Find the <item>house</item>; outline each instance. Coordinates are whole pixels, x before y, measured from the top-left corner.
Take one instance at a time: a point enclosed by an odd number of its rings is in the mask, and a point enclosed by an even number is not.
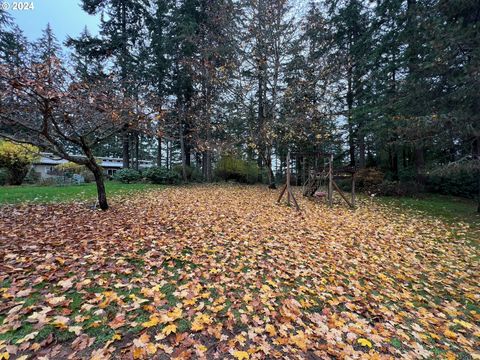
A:
[[[67,163],[68,161],[52,153],[42,152],[40,155],[40,159],[35,162],[32,166],[33,170],[40,174],[40,178],[44,179],[57,176],[59,175],[54,172],[54,167],[60,164]],[[121,158],[103,157],[96,157],[104,170],[105,175],[112,176],[115,172],[123,167],[123,162]],[[139,160],[139,168],[142,169],[152,167],[153,165],[152,161],[144,160]]]

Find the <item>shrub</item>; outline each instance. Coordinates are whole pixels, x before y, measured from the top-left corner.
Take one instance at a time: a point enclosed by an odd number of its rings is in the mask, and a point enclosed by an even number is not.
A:
[[[89,170],[83,165],[71,162],[67,162],[56,166],[55,171],[66,174],[80,174],[86,170]]]
[[[186,170],[187,180],[190,181],[194,181],[199,182],[203,181],[203,177],[202,173],[199,168],[191,166],[186,166]],[[179,179],[183,179],[183,172],[182,165],[177,165],[173,167],[172,171],[176,173],[177,174]]]
[[[155,184],[174,184],[179,182],[180,178],[178,173],[172,170],[167,169],[162,167],[151,167],[144,171],[144,175],[146,179]]]
[[[38,158],[39,149],[35,146],[24,144],[18,144],[8,141],[0,141],[0,167],[6,168],[8,171],[8,183],[12,185],[21,185],[24,179],[27,174],[31,164]]]
[[[374,192],[378,191],[378,187],[383,181],[384,177],[384,173],[375,168],[365,168],[358,171],[355,176],[356,187],[359,191],[370,192]]]
[[[377,186],[374,192],[378,195],[383,196],[398,196],[402,197],[409,196],[413,196],[419,192],[419,185],[413,181],[404,182],[394,181],[384,181]]]
[[[462,170],[447,174],[439,175],[427,175],[425,183],[426,191],[430,192],[464,197],[469,198],[474,198],[478,193],[478,178],[474,171]]]
[[[128,168],[124,168],[126,169],[121,169],[115,172],[114,177],[113,175],[114,180],[121,181],[119,182],[126,183],[137,182],[142,178],[141,173],[136,170]]]
[[[252,161],[247,161],[235,157],[230,155],[222,157],[217,164],[215,171],[215,176],[226,181],[231,180],[252,184],[258,181],[260,172],[258,165]]]
[[[95,179],[94,175],[89,169],[85,168],[84,170],[80,172],[80,175],[84,178],[84,182],[86,183],[90,183],[95,181]]]
[[[94,175],[86,166],[71,162],[67,162],[56,166],[53,172],[61,176],[66,176],[70,178],[75,174],[82,176],[85,182],[88,183],[95,181]]]
[[[1,168],[0,169],[0,186],[6,185],[8,181],[8,178],[9,174],[7,169]]]
[[[33,169],[32,167],[28,172],[25,178],[24,177],[24,182],[30,184],[35,184],[40,182],[41,178],[41,174]]]

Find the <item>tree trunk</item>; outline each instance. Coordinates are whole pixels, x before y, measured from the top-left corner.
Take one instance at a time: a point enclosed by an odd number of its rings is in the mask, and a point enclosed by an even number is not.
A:
[[[347,110],[348,134],[349,152],[350,162],[350,166],[355,166],[355,149],[354,132],[353,117],[352,113],[353,107],[353,97],[352,80],[353,82],[352,66],[349,64],[347,71]]]
[[[187,177],[187,173],[186,169],[187,165],[186,158],[185,146],[183,129],[180,129],[180,141],[181,151],[182,169],[182,173],[183,179],[186,183],[188,179]]]
[[[477,163],[476,162],[477,183],[478,187],[477,212],[480,213],[480,136],[475,136],[475,139],[474,139],[472,148],[473,158]]]
[[[364,168],[366,167],[366,151],[365,138],[363,134],[359,134],[358,140],[359,142],[359,168],[363,169]]]
[[[134,150],[135,155],[135,159],[134,166],[135,170],[139,171],[139,151],[140,139],[138,131],[135,131],[134,136],[134,140],[135,148],[134,146],[135,152]]]
[[[211,151],[207,150],[203,152],[202,163],[202,173],[204,178],[207,182],[211,182],[212,180],[211,160]]]
[[[171,169],[172,167],[172,143],[169,139],[169,141],[167,141],[167,156],[166,163],[167,169]]]
[[[129,137],[129,133],[128,129],[123,130],[122,139],[122,154],[123,168],[129,168],[130,166],[130,156]]]
[[[270,151],[267,152],[266,160],[266,164],[268,172],[269,188],[272,189],[276,189],[275,178],[272,168],[272,159]]]
[[[159,167],[161,167],[162,153],[161,154],[162,148],[162,139],[161,137],[157,137],[157,156],[156,160],[158,168]]]
[[[105,187],[103,174],[101,169],[99,165],[95,162],[88,164],[88,167],[92,172],[94,176],[96,184],[98,197],[99,208],[105,211],[109,208],[107,200]]]
[[[419,185],[423,185],[424,181],[423,170],[425,166],[424,153],[424,149],[422,145],[419,144],[414,146],[414,159],[415,169],[416,181]]]
[[[392,147],[392,164],[393,180],[398,181],[399,179],[399,174],[398,157],[398,153],[397,148],[394,144]]]
[[[212,182],[212,154],[210,150],[207,150],[207,179],[206,177],[207,182]]]

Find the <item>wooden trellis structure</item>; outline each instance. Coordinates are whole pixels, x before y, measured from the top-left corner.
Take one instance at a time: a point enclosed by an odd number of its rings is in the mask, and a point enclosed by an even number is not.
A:
[[[336,190],[344,201],[348,204],[350,208],[355,208],[355,168],[349,167],[334,169],[333,162],[334,157],[332,153],[311,152],[309,153],[290,153],[290,150],[287,154],[286,165],[286,182],[282,189],[277,201],[279,204],[285,192],[287,195],[287,204],[290,205],[292,201],[298,212],[300,208],[291,188],[291,169],[290,165],[291,155],[300,156],[309,156],[313,155],[319,157],[328,158],[328,168],[325,166],[323,170],[315,169],[311,169],[306,180],[303,185],[303,195],[306,197],[314,197],[323,182],[328,182],[328,184],[326,196],[330,207],[333,207],[333,191]],[[344,192],[343,192],[335,181],[335,178],[341,176],[351,176],[351,195],[349,200]]]

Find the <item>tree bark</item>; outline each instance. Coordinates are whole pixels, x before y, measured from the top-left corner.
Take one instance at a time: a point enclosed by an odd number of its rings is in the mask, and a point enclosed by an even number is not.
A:
[[[122,167],[125,168],[129,168],[130,166],[130,154],[129,137],[129,133],[128,129],[125,129],[122,134],[122,160],[123,162]]]
[[[98,201],[100,209],[106,211],[109,207],[107,200],[105,186],[104,182],[104,178],[101,167],[94,161],[89,163],[88,167],[92,172],[94,176],[96,184],[97,189]]]
[[[359,168],[363,169],[364,168],[366,167],[366,151],[365,138],[363,134],[359,134],[358,140],[359,142]]]
[[[188,181],[186,167],[187,167],[186,156],[185,145],[183,129],[181,127],[180,132],[180,143],[181,149],[182,169],[182,173],[183,179],[186,183]]]
[[[134,169],[138,171],[139,169],[139,151],[140,139],[138,131],[135,131],[134,136],[134,150],[135,158],[134,165]]]
[[[392,147],[392,164],[393,180],[398,181],[399,179],[399,174],[398,157],[398,153],[397,148],[394,144]]]
[[[353,108],[353,91],[352,86],[353,86],[352,82],[353,72],[352,66],[353,65],[349,64],[347,70],[347,98],[348,134],[349,151],[350,161],[350,166],[355,166],[355,148],[354,131],[353,116],[352,112]]]
[[[425,166],[424,151],[424,149],[422,145],[419,144],[414,146],[414,161],[415,169],[416,181],[419,185],[423,185],[424,181],[423,170]]]
[[[268,150],[266,155],[266,159],[265,160],[268,172],[269,188],[272,189],[276,189],[275,178],[272,168],[272,159],[270,150]]]
[[[161,137],[157,137],[157,155],[156,162],[158,167],[161,167],[162,153],[161,154],[162,148],[162,139]]]
[[[480,213],[480,136],[476,135],[472,145],[473,160],[477,162],[475,165],[476,165],[477,180],[478,191],[477,206],[477,212]]]

